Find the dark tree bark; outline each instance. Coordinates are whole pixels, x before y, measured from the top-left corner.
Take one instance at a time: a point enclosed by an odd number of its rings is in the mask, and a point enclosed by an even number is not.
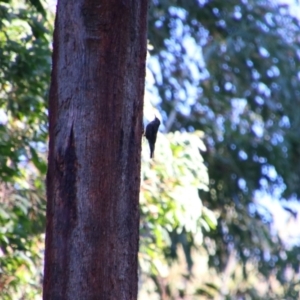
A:
[[[50,134],[47,182],[47,217],[45,267],[43,299],[73,299],[85,300],[92,299],[105,299],[128,300],[137,298],[137,264],[139,225],[139,209],[138,204],[140,181],[140,169],[141,141],[143,128],[142,119],[146,50],[147,12],[148,0],[58,0],[54,37],[53,65],[49,107],[49,128]]]

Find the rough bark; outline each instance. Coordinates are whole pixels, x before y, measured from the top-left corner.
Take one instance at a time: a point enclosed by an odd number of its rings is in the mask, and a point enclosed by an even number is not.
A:
[[[139,225],[139,211],[138,202],[140,182],[140,167],[141,141],[143,128],[142,115],[145,72],[147,17],[147,0],[58,0],[54,37],[53,66],[49,105],[49,131],[50,135],[47,183],[47,221],[43,300],[70,299],[74,300],[103,299],[129,300],[137,298],[137,264]]]

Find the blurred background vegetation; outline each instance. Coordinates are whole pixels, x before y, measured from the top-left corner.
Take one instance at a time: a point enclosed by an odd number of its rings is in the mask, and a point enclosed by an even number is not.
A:
[[[142,161],[140,247],[140,299],[300,299],[299,265],[300,257],[298,203],[300,188],[300,27],[298,18],[292,16],[290,6],[273,1],[247,0],[184,0],[151,0],[149,16],[149,46],[145,100],[145,123],[157,115],[162,119],[161,133],[159,133],[154,160],[150,160],[147,142],[143,143]],[[54,16],[47,2],[36,0],[25,1],[0,0],[0,291],[1,299],[41,299],[45,216],[45,181],[47,150],[47,94],[50,81],[52,32]]]

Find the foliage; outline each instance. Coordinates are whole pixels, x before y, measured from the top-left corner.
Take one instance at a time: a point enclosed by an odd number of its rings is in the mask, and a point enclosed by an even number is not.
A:
[[[171,263],[177,256],[177,249],[179,245],[183,248],[188,268],[183,272],[187,275],[192,266],[191,250],[189,240],[193,240],[193,247],[199,247],[203,240],[203,230],[209,231],[216,227],[216,219],[213,213],[203,206],[199,197],[198,190],[207,190],[208,180],[207,171],[199,151],[206,148],[200,139],[202,135],[199,131],[192,134],[175,132],[167,135],[159,134],[158,137],[154,161],[148,159],[149,153],[145,150],[142,168],[141,202],[141,231],[140,254],[140,263],[144,281],[147,277],[153,278],[162,294],[167,288],[162,281],[165,277],[169,276]]]
[[[299,143],[299,116],[298,105],[300,92],[299,75],[299,21],[288,13],[287,6],[268,1],[224,1],[220,0],[206,1],[154,1],[151,6],[149,32],[150,42],[153,46],[150,65],[159,97],[159,107],[163,115],[167,131],[185,130],[191,132],[198,130],[205,132],[205,141],[208,151],[202,154],[208,167],[210,181],[209,194],[200,193],[203,204],[219,215],[217,230],[210,233],[204,244],[208,254],[210,266],[223,273],[227,270],[232,251],[243,266],[243,279],[247,280],[247,264],[256,265],[258,272],[267,282],[274,274],[281,283],[283,279],[277,269],[286,270],[288,264],[299,260],[296,256],[289,257],[289,252],[282,240],[272,233],[272,215],[261,207],[258,200],[261,194],[266,193],[276,198],[296,198],[299,194]],[[252,293],[250,285],[245,285],[243,294]],[[214,251],[209,251],[213,240],[215,247]]]
[[[21,1],[0,1],[0,135],[0,161],[1,165],[0,174],[0,281],[0,287],[1,299],[36,299],[40,296],[41,264],[43,247],[44,217],[45,203],[44,176],[46,171],[45,154],[45,145],[47,134],[47,112],[45,99],[50,73],[50,45],[49,24],[44,21],[45,12],[40,6],[40,1],[32,1],[33,6]]]

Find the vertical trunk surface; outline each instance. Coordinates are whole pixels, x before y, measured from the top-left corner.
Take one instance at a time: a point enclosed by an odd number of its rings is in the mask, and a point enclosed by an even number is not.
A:
[[[58,0],[58,4],[55,25],[52,79],[50,92],[49,115],[50,128],[49,163],[47,178],[47,221],[44,286],[43,299],[52,300],[60,299],[67,300],[112,299],[121,300],[137,299],[137,265],[139,222],[139,210],[138,203],[140,180],[140,161],[142,129],[142,116],[144,81],[145,76],[147,0]]]

